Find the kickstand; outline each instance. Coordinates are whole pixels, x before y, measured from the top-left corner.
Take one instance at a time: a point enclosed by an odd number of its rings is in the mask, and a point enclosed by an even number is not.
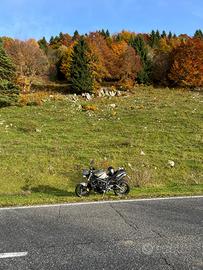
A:
[[[104,192],[102,196],[103,201],[104,199],[106,192]]]

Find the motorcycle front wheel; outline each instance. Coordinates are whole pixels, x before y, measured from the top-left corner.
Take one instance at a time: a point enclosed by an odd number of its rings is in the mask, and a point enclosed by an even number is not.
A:
[[[114,191],[115,195],[117,195],[121,196],[126,195],[130,192],[130,187],[129,185],[126,181],[122,181],[118,183],[116,189]]]
[[[88,187],[81,184],[78,184],[77,186],[76,184],[75,193],[78,197],[88,196],[90,193],[90,191]]]

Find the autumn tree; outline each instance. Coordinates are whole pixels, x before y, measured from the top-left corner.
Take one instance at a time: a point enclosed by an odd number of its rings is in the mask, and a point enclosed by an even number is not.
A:
[[[170,70],[169,77],[173,83],[174,84],[179,86],[188,87],[199,87],[203,86],[203,40],[199,39],[190,39],[185,42],[182,42],[182,43],[179,47],[175,48],[172,52],[171,58],[172,62]]]
[[[68,47],[64,46],[61,46],[60,51],[61,49],[61,55],[60,70],[62,74],[64,74],[65,79],[70,82],[71,74],[70,75],[71,69],[72,58],[74,43],[71,43],[73,44]]]
[[[171,61],[171,54],[172,50],[173,50],[181,44],[181,42],[178,38],[174,38],[171,36],[170,38],[166,37],[160,38],[158,47],[154,50],[154,52],[152,62],[152,79],[155,84],[164,85],[169,85],[169,81],[168,74],[170,69]]]
[[[123,40],[129,44],[130,40],[134,38],[135,38],[136,34],[133,32],[131,32],[124,30],[116,36],[120,37],[119,38],[119,39],[116,40],[121,41]]]
[[[157,49],[156,53],[153,58],[152,65],[152,74],[151,72],[153,82],[156,84],[165,86],[169,84],[168,75],[170,68],[171,61],[170,58],[170,53],[167,51],[158,51]]]
[[[88,45],[90,49],[91,53],[91,67],[92,73],[97,81],[100,82],[103,80],[111,80],[112,78],[112,72],[114,63],[112,50],[108,44],[108,43],[105,37],[99,32],[94,32],[90,33],[87,39]]]
[[[0,107],[8,106],[13,105],[17,102],[18,98],[19,90],[15,83],[15,68],[11,60],[8,56],[3,48],[2,42],[0,39]]]
[[[83,92],[93,92],[93,80],[90,67],[90,60],[88,56],[89,47],[88,46],[86,41],[84,37],[82,35],[74,47],[73,49],[73,53],[71,66],[70,71],[70,79],[71,87],[73,91],[79,94]]]
[[[141,63],[140,58],[138,54],[136,54],[135,50],[130,46],[123,40],[123,41],[118,42],[114,42],[112,45],[112,54],[114,57],[114,63],[112,73],[112,77],[118,82],[117,84],[127,88],[131,88],[134,85],[138,75],[141,69]]]
[[[8,44],[6,42],[4,45],[6,51],[11,58],[16,67],[17,77],[18,75],[19,82],[21,82],[24,88],[27,88],[24,90],[29,90],[31,85],[34,78],[34,77],[39,76],[46,75],[47,73],[48,63],[47,58],[44,52],[40,49],[39,45],[35,40],[31,39],[26,41],[14,40]]]

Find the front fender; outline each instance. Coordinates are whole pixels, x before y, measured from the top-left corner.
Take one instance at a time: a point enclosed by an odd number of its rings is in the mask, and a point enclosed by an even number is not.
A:
[[[88,184],[84,182],[79,184],[85,187],[87,187]]]

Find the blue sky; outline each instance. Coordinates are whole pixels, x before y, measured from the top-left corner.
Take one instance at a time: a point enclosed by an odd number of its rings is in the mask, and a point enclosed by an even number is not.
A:
[[[0,36],[4,35],[22,39],[34,38],[38,39],[43,36],[50,38],[51,35],[55,35],[61,32],[72,34],[76,28],[81,33],[85,33],[103,28],[108,29],[113,33],[118,32],[124,29],[137,32],[149,32],[153,29],[165,30],[174,32],[178,34],[182,33],[193,34],[196,29],[203,29],[203,0],[158,0],[154,1],[150,0],[0,0]]]

